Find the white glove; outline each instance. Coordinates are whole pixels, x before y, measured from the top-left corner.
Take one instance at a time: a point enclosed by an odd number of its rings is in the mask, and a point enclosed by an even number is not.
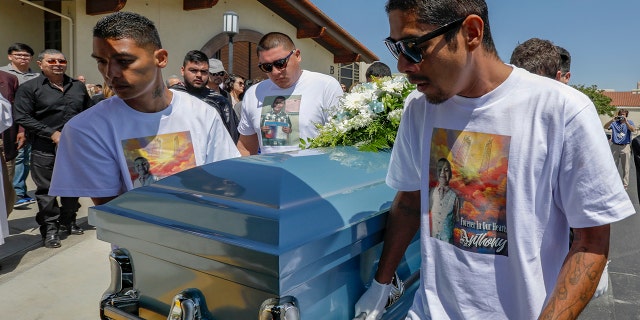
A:
[[[384,312],[384,308],[387,303],[392,286],[391,284],[380,284],[374,279],[373,279],[370,287],[359,299],[355,306],[355,315],[356,319],[373,320],[377,320],[381,318]]]
[[[605,294],[608,288],[609,277],[608,276],[608,265],[610,261],[607,261],[607,262],[604,269],[602,274],[595,292],[592,298],[592,300],[597,298]]]

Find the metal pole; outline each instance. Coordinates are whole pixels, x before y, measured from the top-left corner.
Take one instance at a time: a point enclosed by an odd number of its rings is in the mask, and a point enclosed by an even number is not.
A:
[[[231,74],[233,73],[233,35],[230,35],[229,38],[229,60],[228,73]]]
[[[73,32],[74,26],[73,19],[60,13],[40,5],[31,2],[27,0],[18,0],[23,3],[53,14],[65,19],[69,22],[69,44],[70,50],[68,58],[71,62],[67,71],[69,71],[69,76],[73,78],[75,77],[75,70],[74,65],[76,65],[75,56],[75,49]]]

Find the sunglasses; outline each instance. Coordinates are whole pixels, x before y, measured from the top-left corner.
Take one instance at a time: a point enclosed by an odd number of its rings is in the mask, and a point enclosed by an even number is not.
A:
[[[417,38],[411,39],[399,40],[397,42],[390,38],[386,38],[384,42],[387,47],[395,58],[398,59],[400,54],[407,58],[410,62],[416,64],[421,62],[423,58],[422,55],[422,49],[418,48],[419,45],[458,27],[467,18],[465,17],[446,24],[424,35]]]
[[[281,70],[287,67],[288,61],[291,55],[296,52],[296,49],[294,49],[284,58],[276,60],[271,63],[259,63],[258,66],[262,71],[266,73],[270,73],[273,71],[273,67],[275,67],[279,70]]]
[[[46,59],[48,60],[44,60],[49,64],[53,64],[52,65],[58,64],[63,65],[67,65],[67,60],[63,59]]]
[[[221,71],[216,73],[211,73],[211,75],[218,76],[223,76],[225,75],[225,71]]]

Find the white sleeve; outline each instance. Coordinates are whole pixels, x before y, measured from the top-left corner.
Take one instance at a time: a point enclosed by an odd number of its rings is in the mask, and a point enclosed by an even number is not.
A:
[[[256,89],[254,84],[245,94],[242,101],[241,118],[240,122],[238,126],[238,132],[242,135],[248,136],[258,133],[257,129],[254,127],[254,116],[257,111],[257,104]]]
[[[324,97],[323,112],[323,122],[327,122],[329,118],[328,114],[330,109],[334,107],[339,105],[339,101],[344,93],[341,87],[339,82],[332,77],[331,78],[329,83],[328,83]]]
[[[205,163],[209,163],[231,158],[240,157],[240,154],[238,150],[217,112],[214,112],[213,116],[214,120],[209,133],[207,152]]]
[[[557,204],[565,213],[571,227],[582,228],[606,224],[620,220],[634,213],[635,211],[627,193],[624,189],[604,133],[600,130],[601,124],[593,105],[588,105],[567,122],[562,156],[560,163],[557,191],[560,197],[553,196]]]
[[[74,126],[72,120],[65,125],[62,131],[60,140],[56,154],[56,159],[49,194],[57,196],[78,197],[107,197],[116,196],[126,191],[126,187],[122,180],[122,173],[120,167],[120,160],[118,160],[115,151],[115,146],[108,146],[107,142],[100,139],[100,134],[91,130],[81,129]]]
[[[424,118],[425,106],[411,108],[410,105],[414,100],[409,98],[406,99],[404,111],[396,139],[393,147],[386,180],[387,185],[399,191],[413,191],[420,190],[421,186],[421,171],[423,148],[430,148],[422,141],[430,141],[423,137],[420,124],[424,125]]]
[[[10,102],[4,97],[0,93],[0,103],[1,107],[0,114],[0,132],[1,132],[12,126],[12,107]]]

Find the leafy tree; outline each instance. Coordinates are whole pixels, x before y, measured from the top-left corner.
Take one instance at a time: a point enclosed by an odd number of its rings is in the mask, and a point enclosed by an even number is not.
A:
[[[596,85],[593,85],[589,87],[579,84],[581,85],[573,85],[571,86],[580,91],[589,97],[594,104],[599,115],[606,115],[613,116],[616,111],[616,107],[611,105],[611,98],[603,94],[603,90],[598,89]]]

